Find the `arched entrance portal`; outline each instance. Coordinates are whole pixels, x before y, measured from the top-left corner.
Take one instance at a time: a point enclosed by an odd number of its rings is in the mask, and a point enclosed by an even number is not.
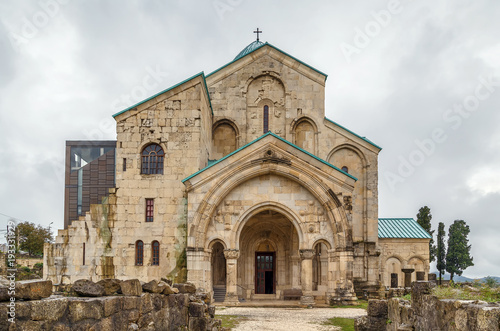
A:
[[[266,295],[279,298],[281,291],[286,288],[300,288],[300,272],[299,239],[296,229],[290,220],[278,211],[269,209],[259,212],[251,217],[244,226],[239,237],[240,257],[238,265],[238,280],[245,298],[252,299],[255,295],[259,296]]]

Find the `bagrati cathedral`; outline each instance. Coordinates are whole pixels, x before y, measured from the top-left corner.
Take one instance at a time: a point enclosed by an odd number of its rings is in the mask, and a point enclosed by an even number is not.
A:
[[[83,278],[95,281],[106,278],[150,280],[164,277],[176,282],[189,281],[227,303],[265,299],[282,300],[291,289],[300,292],[302,303],[349,301],[363,295],[374,295],[385,287],[402,287],[415,280],[426,280],[429,272],[429,235],[412,219],[378,219],[378,155],[381,147],[325,117],[325,86],[327,75],[270,44],[256,40],[245,48],[229,63],[209,74],[199,73],[114,115],[116,121],[117,141],[67,141],[66,166],[65,229],[59,231],[55,244],[45,244],[44,275],[56,284],[67,284]]]

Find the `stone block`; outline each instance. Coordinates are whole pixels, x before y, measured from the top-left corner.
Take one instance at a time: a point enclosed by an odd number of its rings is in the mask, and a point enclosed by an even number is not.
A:
[[[150,293],[143,293],[140,298],[140,310],[141,314],[144,314],[149,312],[153,310],[153,305],[152,298]]]
[[[355,320],[354,329],[357,331],[385,331],[387,328],[387,321],[388,320],[379,318],[368,316],[364,316]]]
[[[97,297],[105,295],[105,291],[104,287],[89,280],[83,279],[80,280],[78,280],[72,285],[72,289],[80,296],[87,297]]]
[[[202,303],[192,302],[189,305],[189,316],[192,317],[202,317],[204,316],[205,308],[205,304]]]
[[[97,299],[73,299],[68,302],[69,315],[69,319],[71,323],[75,323],[79,321],[87,319],[91,319],[98,320],[102,318],[104,314],[102,302]]]
[[[110,296],[115,294],[119,292],[121,288],[120,284],[122,280],[107,278],[109,279],[102,279],[96,283],[104,288],[104,295],[106,296]]]
[[[168,306],[169,313],[168,320],[170,328],[174,330],[180,328],[188,326],[188,295],[184,294],[174,294],[166,297]]]
[[[211,318],[214,318],[215,314],[215,306],[211,305],[209,305],[207,311],[208,309],[208,313]]]
[[[163,292],[162,292],[164,295],[177,294],[179,293],[179,289],[171,286],[167,284],[165,284]]]
[[[12,297],[7,293],[9,292],[9,288],[8,286],[0,285],[0,302],[3,302],[10,301],[10,297]]]
[[[37,300],[48,297],[52,294],[52,281],[48,280],[44,281],[45,280],[28,280],[16,282],[16,291],[15,295],[16,299],[33,300]]]
[[[173,287],[178,289],[179,293],[187,293],[192,294],[196,293],[196,288],[194,284],[190,283],[175,283],[177,284],[173,284]]]
[[[142,288],[144,292],[155,293],[161,293],[164,289],[166,284],[163,281],[162,286],[159,286],[159,283],[155,280],[153,280],[149,282],[142,285]]]
[[[33,301],[31,303],[31,319],[36,321],[37,320],[56,321],[60,319],[67,313],[68,303],[68,298],[58,298],[56,299],[49,299]]]
[[[383,318],[387,318],[388,316],[388,305],[386,300],[382,300],[370,299],[368,303],[367,315],[373,317]]]
[[[102,301],[104,316],[107,317],[117,313],[122,310],[122,298],[120,297],[108,297],[106,298],[102,298]]]
[[[126,280],[121,282],[120,285],[122,294],[129,296],[140,296],[142,293],[142,287],[140,281],[137,279],[132,279],[130,280]]]
[[[207,324],[207,319],[202,317],[191,317],[189,320],[189,330],[191,330],[202,331],[207,330],[208,322]]]

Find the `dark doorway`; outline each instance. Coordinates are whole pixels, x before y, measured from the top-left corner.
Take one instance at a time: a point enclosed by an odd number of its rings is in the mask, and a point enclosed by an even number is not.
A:
[[[213,245],[212,250],[212,258],[211,256],[212,264],[212,282],[214,286],[226,286],[226,260],[224,254],[224,249],[223,245],[219,242],[218,242]]]
[[[255,294],[275,294],[275,252],[256,252],[256,264],[255,285]]]
[[[398,277],[397,273],[391,273],[391,288],[397,288],[398,286]]]

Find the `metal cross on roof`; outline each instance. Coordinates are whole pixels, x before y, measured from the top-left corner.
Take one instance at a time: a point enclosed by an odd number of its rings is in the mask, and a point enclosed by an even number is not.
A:
[[[258,27],[257,30],[252,33],[256,33],[257,35],[257,41],[259,41],[259,33],[263,33],[262,32],[261,30],[260,32]]]

